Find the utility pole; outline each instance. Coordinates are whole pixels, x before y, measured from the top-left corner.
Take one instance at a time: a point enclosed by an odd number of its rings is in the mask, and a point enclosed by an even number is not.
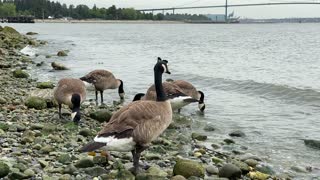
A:
[[[225,23],[228,23],[228,0],[226,0],[225,7]]]

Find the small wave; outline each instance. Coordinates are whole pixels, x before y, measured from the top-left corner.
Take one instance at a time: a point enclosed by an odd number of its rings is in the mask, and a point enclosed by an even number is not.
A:
[[[36,51],[36,49],[29,45],[26,46],[26,47],[19,51],[23,54],[26,55],[33,57],[34,55],[35,57]]]
[[[192,81],[197,82],[197,81],[201,84],[208,86],[208,82],[213,89],[228,91],[232,91],[244,94],[258,96],[266,99],[273,100],[281,100],[287,103],[292,103],[300,105],[308,105],[316,107],[320,107],[320,92],[314,89],[304,89],[295,87],[291,87],[286,85],[282,85],[267,83],[262,83],[251,80],[235,80],[220,78],[198,77],[190,77]]]

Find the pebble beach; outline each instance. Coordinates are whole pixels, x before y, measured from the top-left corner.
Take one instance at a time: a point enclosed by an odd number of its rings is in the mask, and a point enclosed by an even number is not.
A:
[[[28,56],[20,52],[25,46],[50,46],[50,43],[34,38],[35,33],[21,34],[11,27],[0,27],[0,179],[59,179],[63,180],[76,179],[132,179],[145,180],[162,179],[181,180],[188,179],[192,180],[201,179],[215,180],[232,179],[264,180],[271,179],[295,179],[295,173],[307,173],[320,170],[312,167],[302,167],[296,166],[292,167],[292,172],[282,173],[277,173],[265,162],[264,158],[248,152],[248,148],[237,143],[237,139],[246,136],[242,131],[236,131],[229,133],[229,137],[221,141],[208,140],[207,136],[192,130],[193,117],[189,117],[176,113],[173,117],[173,122],[165,132],[142,154],[141,162],[144,166],[144,171],[136,176],[131,173],[132,161],[131,153],[110,152],[112,156],[108,157],[102,152],[86,153],[80,153],[79,149],[94,138],[96,134],[111,117],[113,113],[123,106],[122,102],[114,101],[112,105],[98,105],[93,101],[88,100],[81,105],[82,123],[76,126],[70,119],[70,111],[67,107],[63,107],[63,119],[59,119],[57,104],[53,98],[53,92],[56,82],[37,82],[36,78],[28,73],[29,68],[36,68],[47,65],[44,63],[36,63]],[[216,126],[208,125],[202,131],[211,132],[216,130]],[[57,52],[57,56],[67,56],[67,52]],[[231,146],[238,146],[237,150],[227,150]],[[61,67],[53,66],[54,70],[61,70],[62,65],[58,65]],[[316,147],[318,142],[312,141],[311,145]]]

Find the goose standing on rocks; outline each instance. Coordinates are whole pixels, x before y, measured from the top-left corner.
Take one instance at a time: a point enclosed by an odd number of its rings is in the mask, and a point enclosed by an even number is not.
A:
[[[54,97],[57,102],[58,102],[59,106],[59,118],[61,119],[62,117],[61,112],[62,104],[68,105],[72,110],[72,114],[71,115],[72,119],[75,123],[79,122],[81,117],[80,110],[80,104],[85,100],[86,96],[86,90],[85,85],[82,81],[78,79],[68,78],[64,78],[59,81],[57,86],[54,91]]]
[[[162,82],[162,74],[166,73],[170,74],[167,63],[169,61],[158,59],[158,61],[154,67],[154,77],[157,99],[156,101],[138,101],[132,102],[115,113],[113,115],[110,120],[98,134],[94,139],[94,141],[81,148],[80,151],[87,152],[103,147],[107,150],[114,151],[131,151],[133,156],[133,168],[134,174],[138,174],[139,166],[140,153],[147,149],[151,142],[159,136],[169,125],[172,121],[172,112],[171,105],[163,89]]]
[[[173,84],[176,85],[181,88],[184,93],[198,100],[198,106],[200,111],[203,112],[205,109],[204,97],[204,93],[202,91],[198,91],[192,84],[186,81],[182,80],[177,80],[173,81],[169,81]]]
[[[118,92],[121,100],[123,100],[125,94],[123,88],[123,81],[119,79],[116,79],[112,73],[106,70],[95,70],[91,72],[83,77],[80,78],[81,80],[86,82],[91,83],[95,86],[95,89],[96,101],[98,101],[98,90],[100,93],[101,99],[101,103],[103,103],[103,91],[107,89],[114,89],[118,88]]]
[[[181,108],[193,102],[198,102],[198,100],[184,93],[182,89],[178,86],[168,82],[163,82],[162,85],[164,89],[164,91],[168,99],[170,100],[173,111]],[[151,100],[155,101],[157,99],[156,88],[155,90],[155,85],[153,85],[149,87],[146,93],[147,94],[140,93],[136,94],[133,100],[133,101],[142,100]]]

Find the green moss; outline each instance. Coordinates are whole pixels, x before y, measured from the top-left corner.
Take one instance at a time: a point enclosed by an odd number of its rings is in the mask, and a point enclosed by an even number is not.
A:
[[[39,97],[31,96],[33,97],[29,97],[26,101],[25,105],[29,108],[33,108],[39,110],[47,108],[47,104],[45,99]]]
[[[64,127],[66,129],[73,132],[73,131],[77,131],[79,127],[78,125],[77,125],[73,122],[69,122],[65,124]]]
[[[185,177],[186,178],[188,178],[192,176],[198,177],[202,177],[203,178],[205,174],[205,169],[200,163],[193,161],[189,160],[185,160],[179,159],[176,163],[173,170],[174,175],[181,175]]]
[[[20,36],[20,33],[13,28],[11,27],[5,26],[2,30],[3,33],[12,34],[19,34]]]
[[[8,165],[2,162],[0,162],[0,178],[2,178],[8,175],[10,171],[10,169]]]
[[[55,87],[53,83],[49,81],[50,82],[38,82],[36,87],[42,89],[53,89]]]
[[[193,137],[191,138],[199,141],[205,141],[207,138],[207,136],[196,133],[192,133],[191,137]]]
[[[29,76],[29,74],[24,71],[20,69],[13,71],[13,76],[17,78],[28,78]]]
[[[112,115],[112,113],[108,110],[100,110],[95,112],[94,112],[90,114],[90,116],[91,118],[96,120],[102,123],[103,122],[108,122],[110,119]]]
[[[4,123],[0,123],[0,129],[5,130],[3,131],[7,131],[9,129],[9,125]]]

